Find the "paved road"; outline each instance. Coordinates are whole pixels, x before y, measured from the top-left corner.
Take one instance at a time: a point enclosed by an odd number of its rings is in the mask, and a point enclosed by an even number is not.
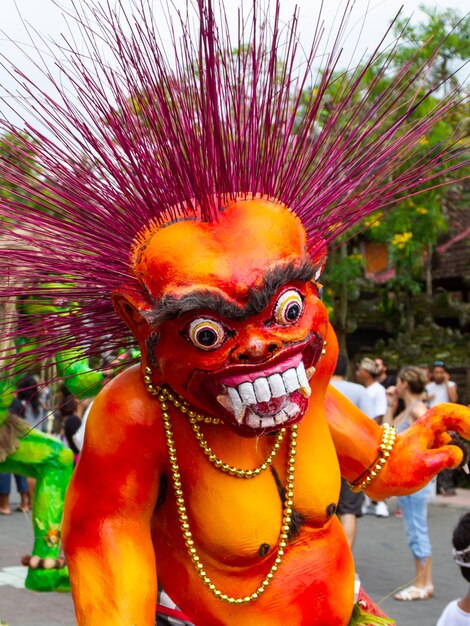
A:
[[[439,497],[437,502],[429,506],[429,520],[431,539],[433,550],[433,580],[435,588],[435,596],[429,600],[416,602],[398,602],[392,597],[395,590],[409,584],[414,575],[414,562],[407,546],[403,524],[403,520],[392,516],[386,520],[369,516],[359,520],[359,530],[357,544],[355,549],[356,567],[364,587],[369,594],[383,609],[390,616],[394,618],[398,626],[435,626],[438,618],[446,604],[468,590],[468,586],[452,558],[451,535],[459,517],[470,510],[470,492],[459,490],[459,497],[455,499]],[[390,508],[394,510],[395,503],[392,501]]]
[[[399,626],[434,626],[444,606],[467,589],[457,567],[452,561],[450,539],[452,531],[460,515],[470,510],[470,490],[460,492],[458,497],[442,499],[430,506],[430,524],[434,556],[434,581],[436,589],[435,597],[425,602],[399,603],[390,596],[395,589],[406,584],[413,577],[413,563],[406,544],[402,520],[394,517],[383,519],[368,516],[360,520],[357,545],[355,551],[357,568],[366,590],[373,599],[380,602],[383,609],[396,620]],[[9,626],[74,626],[75,622],[70,594],[39,594],[24,589],[23,584],[25,569],[19,566],[21,555],[29,552],[32,544],[32,534],[30,518],[22,513],[16,512],[10,517],[0,517],[0,618],[6,621]],[[391,509],[395,506],[392,500]]]

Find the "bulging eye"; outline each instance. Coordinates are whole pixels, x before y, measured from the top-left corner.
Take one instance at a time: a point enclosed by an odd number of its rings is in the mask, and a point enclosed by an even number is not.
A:
[[[212,350],[218,348],[223,342],[225,338],[225,329],[221,324],[211,319],[199,318],[192,321],[189,326],[189,338],[195,346],[203,350]]]
[[[301,316],[303,309],[303,300],[299,292],[295,290],[288,290],[281,295],[277,301],[274,314],[276,322],[279,324],[285,325],[294,324]]]

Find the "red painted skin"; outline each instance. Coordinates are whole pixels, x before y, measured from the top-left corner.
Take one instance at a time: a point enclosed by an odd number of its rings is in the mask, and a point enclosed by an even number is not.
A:
[[[263,310],[243,319],[223,318],[216,310],[190,310],[153,328],[141,313],[152,308],[146,297],[121,291],[115,295],[115,307],[138,339],[142,352],[142,365],[122,373],[101,392],[90,415],[84,448],[67,496],[63,535],[79,626],[151,626],[154,622],[157,577],[173,599],[198,626],[348,625],[353,607],[354,564],[339,522],[332,512],[339,496],[340,474],[353,481],[376,461],[382,430],[328,385],[337,357],[337,343],[314,282],[294,281],[280,285]],[[228,374],[260,372],[300,351],[307,366],[315,364],[310,401],[301,403],[303,413],[286,424],[299,422],[293,507],[305,520],[298,535],[290,541],[277,573],[263,595],[248,605],[233,606],[216,599],[199,579],[184,544],[176,508],[159,401],[147,392],[141,373],[150,365],[155,386],[165,382],[205,414],[224,418],[224,424],[203,424],[202,429],[215,454],[228,463],[247,470],[261,464],[271,450],[273,439],[266,430],[238,426],[233,416],[211,396],[211,381]],[[267,270],[291,262],[298,264],[307,257],[305,233],[298,219],[282,206],[264,199],[233,202],[222,214],[218,223],[180,222],[145,234],[134,256],[135,272],[156,302],[168,294],[176,298],[200,288],[243,307],[252,288],[261,287]],[[206,572],[223,593],[239,597],[255,592],[275,559],[283,508],[272,473],[268,470],[252,480],[238,480],[211,466],[199,447],[186,416],[170,406],[178,461],[191,530]],[[367,491],[374,498],[409,493],[423,486],[439,469],[459,465],[463,453],[454,446],[446,446],[448,427],[470,437],[470,410],[446,404],[444,409],[433,410],[398,438],[390,459]],[[220,346],[208,351],[191,344],[188,326],[200,317],[222,324],[226,333]],[[280,297],[292,288],[303,296],[303,311],[295,323],[281,323],[275,310]],[[272,463],[282,484],[286,481],[287,440]],[[148,336],[156,329],[160,334],[152,355],[147,354]],[[161,476],[169,478],[169,488],[157,507]],[[264,543],[270,548],[264,557],[259,552]],[[326,353],[320,357],[323,340],[327,340]]]

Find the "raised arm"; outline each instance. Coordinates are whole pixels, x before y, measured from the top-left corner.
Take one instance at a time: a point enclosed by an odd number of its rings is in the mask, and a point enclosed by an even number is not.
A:
[[[329,385],[325,399],[325,407],[328,423],[336,450],[340,466],[341,474],[347,480],[351,482],[363,473],[365,469],[369,467],[377,455],[382,436],[382,429],[374,420],[369,418],[342,394],[333,387]]]
[[[336,390],[330,387],[325,398],[326,415],[339,460],[342,476],[355,485],[360,485],[369,474],[373,478],[364,490],[369,496],[380,499],[393,495],[403,495],[414,492],[429,482],[442,469],[456,467],[463,461],[463,454],[460,448],[450,443],[450,437],[446,432],[453,430],[468,439],[470,435],[470,410],[463,406],[452,404],[442,404],[429,410],[402,434],[397,436],[388,454],[384,455],[379,445],[384,441],[384,429],[368,418]]]
[[[151,538],[151,522],[157,499],[159,481],[162,468],[163,432],[156,402],[146,393],[137,368],[132,368],[119,376],[106,386],[95,401],[89,417],[84,448],[68,491],[63,528],[64,547],[69,568],[78,626],[149,626],[154,625],[157,583],[154,551]]]
[[[449,376],[447,373],[445,382],[447,390],[449,401],[449,402],[456,403],[458,399],[458,394],[457,385],[449,380]]]

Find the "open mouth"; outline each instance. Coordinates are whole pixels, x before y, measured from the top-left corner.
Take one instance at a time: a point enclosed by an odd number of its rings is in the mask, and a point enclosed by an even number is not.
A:
[[[198,386],[213,408],[216,415],[223,414],[227,422],[237,429],[253,435],[274,431],[297,422],[303,417],[307,408],[311,390],[309,381],[315,372],[315,366],[320,358],[323,342],[318,337],[302,346],[303,350],[289,350],[269,364],[253,366],[248,365],[231,367],[217,376],[213,376],[208,380],[201,374],[193,378],[193,384],[198,379]]]
[[[308,398],[311,392],[306,370],[300,353],[274,367],[263,371],[249,374],[228,377],[219,381],[222,385],[221,393],[217,394],[217,401],[230,413],[239,425],[243,424],[251,428],[259,428],[264,429],[282,425],[289,420],[298,416],[301,409],[299,401],[301,397]]]

